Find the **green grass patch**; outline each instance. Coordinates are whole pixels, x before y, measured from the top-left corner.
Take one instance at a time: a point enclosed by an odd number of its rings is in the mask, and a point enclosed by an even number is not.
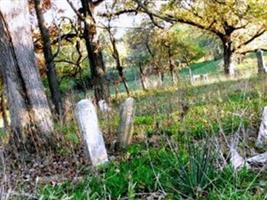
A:
[[[150,194],[160,192],[164,194],[166,199],[216,199],[220,198],[225,199],[235,197],[234,199],[251,199],[255,195],[262,199],[264,193],[257,192],[257,187],[259,187],[259,175],[253,172],[244,169],[237,173],[233,173],[232,167],[226,167],[222,172],[213,164],[215,153],[205,145],[189,145],[177,152],[172,150],[167,146],[159,148],[148,147],[143,144],[137,144],[129,147],[125,154],[125,158],[120,162],[113,162],[89,174],[86,179],[78,183],[65,183],[60,185],[52,186],[48,185],[40,189],[41,199],[70,199],[74,200],[91,199],[105,199],[108,197],[112,199],[119,199],[123,198],[134,199],[139,199],[146,194]],[[260,189],[264,189],[264,184]]]

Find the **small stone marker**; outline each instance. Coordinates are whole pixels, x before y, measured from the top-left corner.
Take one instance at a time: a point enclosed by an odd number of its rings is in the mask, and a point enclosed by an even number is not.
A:
[[[264,52],[260,49],[258,49],[256,53],[257,57],[258,65],[258,73],[266,73],[267,71],[265,64],[263,53]]]
[[[201,80],[201,76],[199,75],[192,75],[191,78],[191,84],[193,84],[198,81]]]
[[[256,147],[260,148],[265,147],[263,146],[267,144],[267,105],[263,110],[262,119],[259,131],[258,136],[256,143]]]
[[[135,111],[134,104],[134,99],[130,97],[125,100],[121,106],[120,111],[120,123],[118,131],[119,135],[119,143],[120,147],[125,147],[131,143],[134,127],[133,127]]]
[[[207,83],[209,82],[208,74],[202,74],[202,77],[201,77],[204,82]]]
[[[100,100],[98,103],[98,105],[100,109],[100,111],[106,113],[106,112],[110,112],[111,110],[111,109],[105,100]]]
[[[92,102],[88,99],[85,99],[78,102],[75,109],[75,115],[77,122],[88,152],[90,160],[91,160],[93,166],[96,166],[104,163],[108,161],[108,157],[105,146],[103,138],[101,131],[99,127],[97,115],[95,107]]]

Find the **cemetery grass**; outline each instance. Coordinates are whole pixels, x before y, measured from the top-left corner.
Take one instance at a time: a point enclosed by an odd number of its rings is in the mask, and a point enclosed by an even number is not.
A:
[[[40,199],[150,199],[256,199],[266,199],[267,185],[267,174],[264,169],[250,170],[244,168],[235,173],[229,164],[223,164],[219,158],[221,153],[228,162],[229,152],[227,144],[234,133],[240,132],[242,139],[239,145],[239,151],[242,156],[248,156],[255,152],[254,145],[260,121],[262,108],[267,105],[267,86],[266,77],[253,77],[245,80],[220,82],[208,85],[196,86],[190,86],[186,83],[164,89],[145,92],[140,91],[133,93],[136,103],[136,110],[134,138],[133,144],[126,149],[118,151],[113,145],[119,121],[119,104],[125,99],[123,95],[113,100],[114,111],[108,116],[99,113],[101,125],[111,159],[110,163],[95,170],[88,169],[85,178],[78,182],[67,181],[55,185],[47,184],[39,186],[38,192]],[[58,125],[58,132],[64,133],[65,139],[73,145],[79,145],[79,137],[75,134],[77,129],[72,122],[62,127]],[[69,148],[63,146],[60,153],[67,153]],[[217,150],[220,143],[220,152]]]

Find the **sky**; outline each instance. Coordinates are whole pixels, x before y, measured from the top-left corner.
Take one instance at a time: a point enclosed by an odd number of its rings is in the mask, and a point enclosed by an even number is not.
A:
[[[112,26],[117,28],[116,29],[116,33],[115,37],[118,39],[122,37],[127,30],[127,29],[133,27],[131,28],[137,27],[141,20],[141,18],[138,14],[138,16],[131,16],[124,14],[112,21]],[[69,5],[66,0],[53,0],[54,6],[56,10],[62,10],[65,12],[60,14],[57,12],[52,11],[54,10],[47,11],[45,14],[45,18],[48,23],[52,23],[53,19],[58,19],[63,16],[67,16],[71,18],[75,18],[77,16],[76,15]],[[97,8],[95,17],[99,25],[105,23],[105,20],[97,15],[97,13],[105,12],[105,2],[104,2]],[[80,0],[73,0],[74,5],[78,8],[80,7],[79,4]],[[112,2],[114,0],[105,0],[108,2]]]

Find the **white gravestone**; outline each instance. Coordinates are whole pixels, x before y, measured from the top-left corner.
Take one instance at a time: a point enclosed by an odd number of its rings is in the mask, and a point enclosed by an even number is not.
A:
[[[265,107],[264,107],[263,111],[261,124],[259,130],[258,137],[256,143],[256,147],[261,148],[265,145],[267,144],[267,106]]]
[[[86,146],[86,148],[93,166],[96,166],[104,163],[108,161],[108,157],[105,146],[102,134],[100,129],[99,126],[97,115],[95,107],[92,102],[88,99],[85,99],[78,102],[75,109],[75,116],[78,123],[79,128]]]
[[[131,143],[132,139],[133,132],[134,128],[133,124],[134,122],[135,109],[134,104],[134,99],[130,97],[125,100],[121,106],[120,115],[120,123],[118,131],[119,135],[119,141],[120,147],[125,147]]]

